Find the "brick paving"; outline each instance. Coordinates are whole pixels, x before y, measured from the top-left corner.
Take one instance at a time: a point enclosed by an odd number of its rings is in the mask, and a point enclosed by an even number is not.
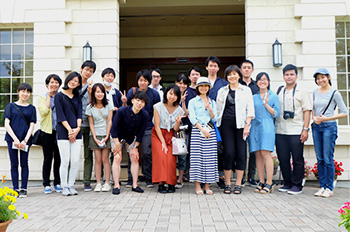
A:
[[[303,193],[295,196],[278,192],[277,187],[272,194],[263,195],[254,192],[252,187],[248,186],[244,187],[241,195],[227,195],[220,190],[213,186],[214,196],[205,195],[201,196],[194,195],[194,184],[185,183],[184,188],[173,194],[161,194],[157,192],[157,187],[150,189],[145,188],[144,194],[135,193],[122,184],[121,195],[113,195],[109,192],[83,192],[83,184],[75,185],[80,195],[65,197],[55,192],[47,195],[43,194],[43,187],[30,187],[28,197],[18,199],[16,205],[17,209],[30,215],[28,220],[16,220],[10,224],[7,231],[141,231],[145,232],[152,231],[205,231],[311,231],[346,231],[338,226],[339,220],[337,211],[345,202],[350,200],[350,189],[336,187],[334,197],[327,199],[312,196],[319,189],[315,186],[305,186]],[[144,183],[139,184],[144,188]]]

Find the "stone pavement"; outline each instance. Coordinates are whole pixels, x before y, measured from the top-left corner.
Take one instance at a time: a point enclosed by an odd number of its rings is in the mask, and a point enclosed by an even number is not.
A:
[[[220,190],[213,186],[214,196],[205,195],[201,196],[194,195],[194,184],[185,183],[184,188],[173,194],[161,194],[157,192],[157,187],[146,189],[143,194],[135,193],[122,184],[121,195],[113,195],[109,192],[83,192],[82,184],[75,185],[80,195],[64,197],[60,194],[54,193],[47,195],[43,195],[43,188],[38,184],[34,187],[30,187],[28,197],[18,199],[16,203],[17,210],[29,214],[29,220],[16,220],[10,224],[8,231],[154,231],[271,231],[345,231],[344,227],[337,227],[340,220],[338,210],[345,202],[350,200],[350,189],[336,187],[334,197],[327,199],[312,196],[318,189],[315,183],[305,187],[303,193],[295,196],[278,192],[277,187],[272,194],[265,195],[254,193],[253,188],[249,186],[244,187],[241,195],[227,195]],[[144,182],[139,184],[144,188]],[[349,185],[349,181],[344,184]]]

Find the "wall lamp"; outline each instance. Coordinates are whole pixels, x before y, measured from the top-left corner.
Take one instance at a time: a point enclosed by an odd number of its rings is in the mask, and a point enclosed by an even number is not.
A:
[[[273,45],[272,44],[273,54],[273,66],[276,67],[282,66],[282,44],[278,41],[277,37],[276,39]]]
[[[88,40],[87,42],[83,48],[83,57],[84,61],[88,60],[92,60],[92,48],[89,43]]]

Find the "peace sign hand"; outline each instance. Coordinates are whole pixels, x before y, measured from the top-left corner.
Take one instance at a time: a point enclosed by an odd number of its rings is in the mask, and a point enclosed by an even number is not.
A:
[[[120,91],[119,91],[122,96],[121,97],[122,102],[125,104],[127,103],[126,91],[124,89],[124,94]]]

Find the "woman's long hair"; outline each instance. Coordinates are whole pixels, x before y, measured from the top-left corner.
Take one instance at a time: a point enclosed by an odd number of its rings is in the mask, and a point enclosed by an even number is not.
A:
[[[106,107],[104,106],[108,105],[108,100],[106,94],[105,88],[102,83],[97,83],[93,85],[92,89],[90,105],[92,106],[96,106],[97,104],[97,100],[95,96],[95,93],[97,90],[98,87],[103,93],[104,91],[104,96],[102,100],[103,107]]]

